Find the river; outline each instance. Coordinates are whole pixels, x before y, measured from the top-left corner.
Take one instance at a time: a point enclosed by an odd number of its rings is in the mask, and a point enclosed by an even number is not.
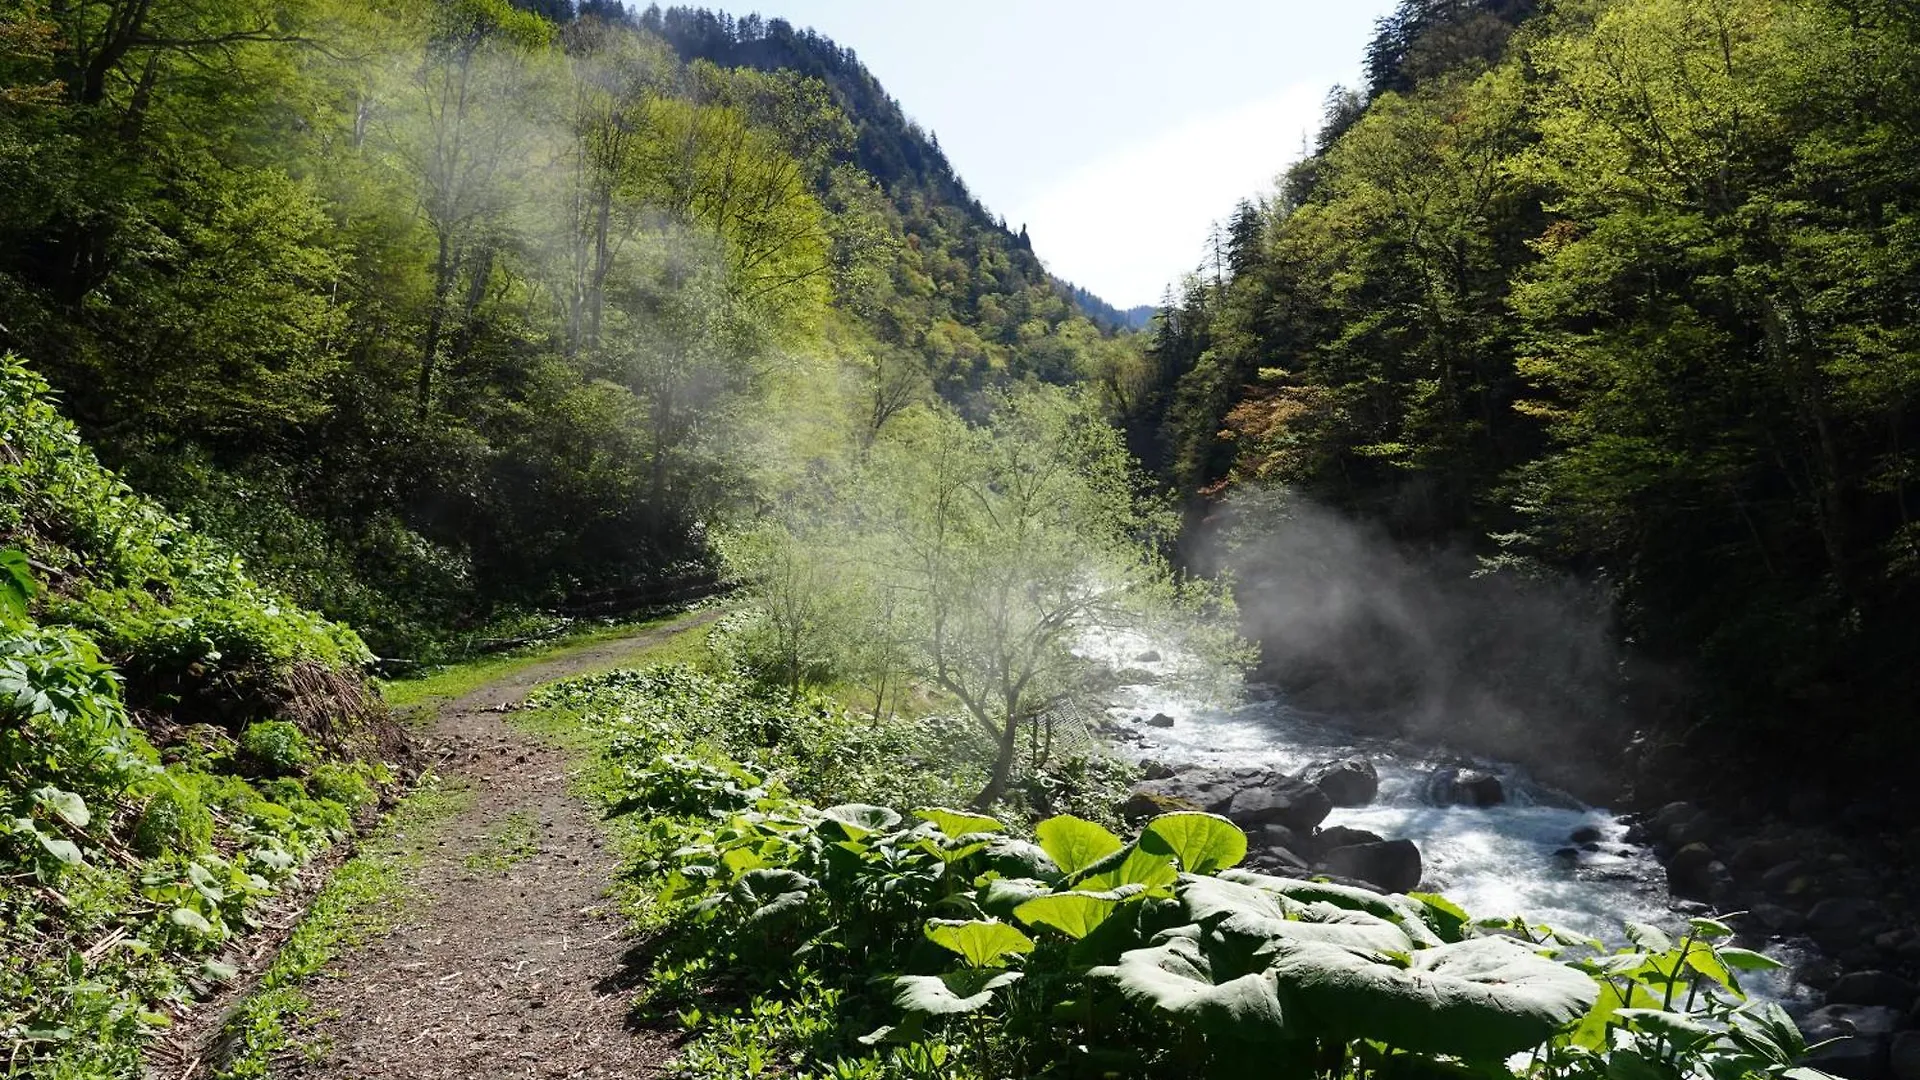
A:
[[[1131,760],[1240,766],[1263,765],[1294,773],[1314,763],[1359,754],[1371,760],[1381,777],[1378,795],[1369,806],[1335,809],[1324,824],[1348,826],[1416,842],[1424,857],[1424,887],[1443,893],[1478,918],[1515,916],[1619,944],[1627,921],[1683,929],[1685,918],[1668,899],[1664,870],[1650,850],[1626,842],[1627,825],[1612,812],[1535,783],[1518,766],[1367,735],[1338,717],[1295,709],[1264,687],[1251,687],[1239,705],[1212,707],[1166,683],[1142,682],[1117,688],[1109,714],[1128,727],[1159,712],[1174,718],[1172,728],[1138,726],[1144,741],[1121,743],[1116,750]],[[1466,766],[1500,775],[1508,802],[1490,807],[1431,805],[1424,796],[1436,770]],[[1170,674],[1175,662],[1139,659],[1157,646],[1143,638],[1120,634],[1086,643],[1083,651],[1121,670],[1150,671],[1157,679]],[[1809,994],[1782,974],[1752,981],[1749,989],[1792,1006],[1808,1004]],[[1801,951],[1791,943],[1771,943],[1764,951],[1792,965]],[[1597,830],[1600,838],[1584,851],[1571,837],[1584,827]]]

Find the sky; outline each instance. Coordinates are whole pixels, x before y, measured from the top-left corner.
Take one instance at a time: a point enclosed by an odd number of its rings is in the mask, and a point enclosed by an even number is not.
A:
[[[1266,194],[1316,130],[1327,91],[1335,84],[1355,85],[1374,20],[1396,6],[1389,0],[964,0],[762,0],[759,13],[818,30],[856,53],[912,118],[933,132],[972,193],[1016,230],[1025,223],[1038,253],[1053,272],[1121,307],[1158,303],[1166,286],[1201,262],[1210,224],[1227,216],[1239,198]],[[740,15],[748,4],[720,4]]]

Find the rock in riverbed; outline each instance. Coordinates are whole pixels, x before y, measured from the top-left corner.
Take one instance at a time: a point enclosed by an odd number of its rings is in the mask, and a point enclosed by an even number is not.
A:
[[[1418,888],[1423,872],[1422,857],[1416,845],[1410,840],[1401,839],[1374,843],[1366,843],[1334,848],[1321,855],[1317,868],[1337,877],[1356,879],[1376,886],[1390,893],[1407,892]]]
[[[1352,756],[1338,760],[1318,763],[1302,771],[1299,778],[1321,788],[1335,807],[1354,807],[1368,805],[1378,793],[1379,779],[1375,766],[1366,757]]]
[[[1128,817],[1154,800],[1184,803],[1223,815],[1249,831],[1274,823],[1307,834],[1332,811],[1332,803],[1319,787],[1263,767],[1196,769],[1136,785],[1128,805]]]
[[[1484,808],[1502,804],[1506,801],[1504,786],[1499,777],[1491,773],[1472,769],[1445,768],[1438,771],[1429,779],[1425,799],[1430,805],[1439,806],[1464,805]]]

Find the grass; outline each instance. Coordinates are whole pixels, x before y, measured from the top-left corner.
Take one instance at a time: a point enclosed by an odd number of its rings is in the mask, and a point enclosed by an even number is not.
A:
[[[640,621],[604,625],[582,630],[536,645],[441,666],[423,674],[379,682],[382,695],[389,705],[398,710],[421,711],[451,701],[495,681],[572,650],[623,638],[663,624],[681,615],[674,613]]]
[[[231,1061],[216,1075],[224,1080],[249,1080],[270,1075],[273,1056],[293,1046],[292,1030],[303,1021],[311,1004],[300,984],[342,951],[390,929],[414,898],[405,881],[406,872],[418,864],[439,824],[472,804],[472,791],[428,781],[402,803],[353,856],[335,871],[256,988],[240,1006],[226,1028],[237,1048]]]

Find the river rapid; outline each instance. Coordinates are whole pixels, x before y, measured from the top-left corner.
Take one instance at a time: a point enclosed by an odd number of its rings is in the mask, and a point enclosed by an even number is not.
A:
[[[1623,945],[1623,925],[1630,921],[1683,929],[1686,915],[1668,897],[1665,871],[1649,849],[1626,842],[1627,825],[1615,814],[1534,782],[1518,766],[1367,734],[1341,717],[1296,709],[1267,687],[1250,687],[1239,704],[1215,706],[1160,680],[1175,675],[1176,660],[1148,660],[1159,646],[1127,634],[1087,642],[1083,651],[1123,672],[1150,673],[1156,679],[1117,687],[1108,714],[1119,724],[1140,732],[1140,740],[1122,740],[1115,751],[1130,760],[1214,766],[1268,766],[1292,773],[1330,759],[1362,754],[1373,763],[1381,779],[1375,801],[1364,807],[1336,808],[1324,822],[1414,841],[1424,855],[1424,887],[1444,894],[1478,918],[1524,915],[1529,920]],[[1464,766],[1500,776],[1508,801],[1496,806],[1432,805],[1426,797],[1435,772]],[[1805,1004],[1806,993],[1783,974],[1753,981],[1748,989],[1791,1006]],[[1799,958],[1794,947],[1775,943],[1764,950],[1791,965]],[[1174,719],[1171,728],[1144,724],[1158,712]]]

